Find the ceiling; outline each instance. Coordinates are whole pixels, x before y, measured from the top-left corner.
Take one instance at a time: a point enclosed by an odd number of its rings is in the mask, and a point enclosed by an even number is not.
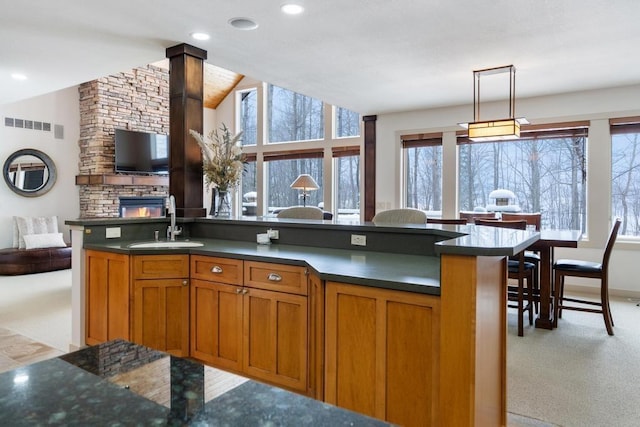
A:
[[[165,48],[186,42],[208,51],[208,64],[285,87],[364,114],[377,114],[473,103],[473,70],[513,64],[517,67],[516,96],[526,97],[636,84],[640,83],[640,24],[640,0],[307,0],[304,14],[290,17],[280,12],[281,0],[114,0],[99,2],[80,0],[32,0],[19,2],[3,2],[0,24],[0,105],[39,95],[164,59]],[[255,31],[239,31],[227,23],[233,17],[250,17],[260,25]],[[190,34],[196,31],[208,32],[212,37],[203,43],[191,39]],[[10,77],[12,73],[24,73],[29,79],[17,82]]]

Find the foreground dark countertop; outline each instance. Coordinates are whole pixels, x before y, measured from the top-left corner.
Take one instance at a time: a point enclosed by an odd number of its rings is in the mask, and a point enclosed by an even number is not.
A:
[[[306,397],[224,372],[227,385],[230,377],[235,383],[226,386],[214,369],[190,360],[179,358],[122,340],[116,340],[0,374],[0,425],[23,426],[42,425],[201,426],[385,426],[389,424]]]

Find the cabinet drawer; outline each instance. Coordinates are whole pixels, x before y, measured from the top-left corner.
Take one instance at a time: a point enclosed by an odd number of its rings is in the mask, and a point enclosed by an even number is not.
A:
[[[244,266],[244,284],[251,287],[303,295],[308,295],[307,275],[305,267],[259,262],[245,261]]]
[[[180,278],[189,277],[189,255],[177,255],[141,255],[133,257],[133,275],[134,279],[150,279],[173,278]]]
[[[196,255],[191,255],[191,277],[198,279],[234,285],[242,285],[243,281],[243,261],[229,258],[212,257]]]

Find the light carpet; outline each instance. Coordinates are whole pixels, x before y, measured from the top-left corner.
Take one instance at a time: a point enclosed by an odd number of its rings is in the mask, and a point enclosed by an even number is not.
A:
[[[0,326],[64,352],[68,352],[71,341],[71,269],[43,273],[14,276],[0,276]]]
[[[565,311],[558,328],[552,331],[525,327],[525,337],[517,337],[515,311],[509,310],[507,365],[509,426],[553,425],[568,426],[640,426],[640,311],[635,301],[612,297],[612,309],[615,325],[613,338],[607,335],[601,315],[571,311]],[[20,276],[0,276],[0,327],[8,329],[64,352],[68,351],[71,332],[71,269],[53,272]]]

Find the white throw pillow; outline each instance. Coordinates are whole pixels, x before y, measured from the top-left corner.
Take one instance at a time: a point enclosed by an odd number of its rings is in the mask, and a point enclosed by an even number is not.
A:
[[[26,249],[47,248],[54,247],[65,247],[67,246],[63,239],[62,233],[45,233],[41,234],[27,234],[23,236],[24,242],[25,240]]]
[[[57,216],[51,216],[49,217],[16,217],[16,220],[19,232],[19,242],[18,247],[22,249],[26,248],[24,237],[25,235],[34,234],[58,233],[58,227]]]
[[[19,246],[19,231],[17,221],[17,217],[13,215],[13,248],[18,248]]]

